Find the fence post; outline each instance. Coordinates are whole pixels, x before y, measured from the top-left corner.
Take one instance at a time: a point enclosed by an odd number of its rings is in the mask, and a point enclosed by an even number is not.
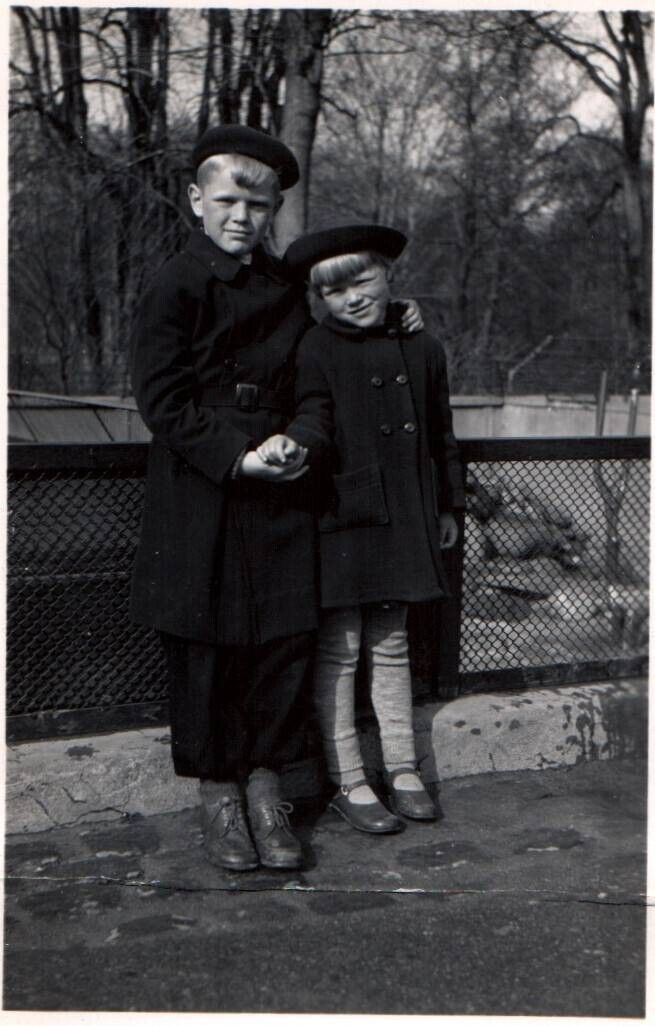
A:
[[[439,604],[438,617],[437,648],[438,657],[437,668],[437,697],[446,699],[456,697],[460,692],[460,647],[462,608],[462,592],[465,540],[465,515],[463,510],[456,513],[458,527],[458,538],[454,547],[442,553],[451,594],[449,598]]]

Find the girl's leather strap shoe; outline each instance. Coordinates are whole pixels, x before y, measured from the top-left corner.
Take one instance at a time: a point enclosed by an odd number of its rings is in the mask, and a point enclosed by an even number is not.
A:
[[[395,813],[410,819],[428,821],[433,821],[439,818],[437,810],[432,800],[421,782],[421,790],[398,789],[395,785],[395,780],[399,775],[410,774],[418,776],[416,768],[411,766],[397,768],[386,775],[389,786],[390,804]]]
[[[368,833],[395,833],[403,830],[403,822],[394,815],[378,800],[363,804],[356,804],[350,801],[349,796],[354,789],[368,783],[364,778],[350,785],[341,786],[328,806],[340,815],[352,826],[356,829]]]

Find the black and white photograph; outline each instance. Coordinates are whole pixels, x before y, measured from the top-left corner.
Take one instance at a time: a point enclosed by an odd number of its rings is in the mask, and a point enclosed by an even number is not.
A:
[[[456,1016],[647,1019],[647,839],[653,141],[653,8],[419,6],[163,6],[141,3],[15,4],[3,12],[7,89],[7,414],[3,1019],[115,1022],[118,1012],[245,1021],[263,1016],[385,1016],[393,1022]]]

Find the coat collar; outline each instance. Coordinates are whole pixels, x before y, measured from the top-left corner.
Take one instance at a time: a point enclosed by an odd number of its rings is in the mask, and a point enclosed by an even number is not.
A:
[[[329,314],[322,320],[322,325],[335,333],[356,341],[363,341],[367,339],[394,338],[400,338],[404,334],[400,322],[403,311],[402,304],[390,303],[387,309],[387,313],[384,324],[369,328],[362,328],[346,324],[338,320]]]
[[[190,235],[185,248],[205,269],[210,274],[224,282],[232,282],[242,270],[250,268],[263,273],[277,281],[288,284],[282,275],[278,260],[266,252],[262,247],[258,247],[253,251],[251,263],[247,265],[222,250],[206,235],[202,229],[198,227]]]

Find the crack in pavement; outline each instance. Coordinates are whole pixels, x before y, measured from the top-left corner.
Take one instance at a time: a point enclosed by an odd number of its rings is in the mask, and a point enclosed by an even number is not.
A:
[[[55,828],[63,829],[74,826],[84,821],[86,817],[92,816],[108,812],[114,812],[123,820],[127,820],[129,815],[125,810],[113,805],[88,809],[82,812],[73,819],[64,821],[55,819],[48,809],[43,801],[35,795],[31,794],[28,797],[37,804]],[[76,804],[80,804],[83,800],[73,798],[68,792],[65,786],[62,787],[71,801]],[[108,824],[116,821],[107,820]],[[12,834],[10,837],[19,836]]]
[[[248,886],[232,884],[220,886],[193,886],[162,883],[157,880],[130,880],[101,875],[78,877],[55,876],[7,875],[6,881],[39,882],[110,885],[132,888],[150,888],[161,891],[197,894],[221,892],[264,893],[284,893],[297,892],[301,893],[356,894],[384,894],[454,896],[467,895],[531,897],[552,903],[566,903],[570,902],[617,907],[655,907],[655,897],[651,898],[643,893],[636,894],[633,900],[613,900],[579,895],[572,892],[555,892],[541,889],[465,888],[440,889],[403,887],[353,888],[319,885],[309,885],[292,882],[268,886]]]

